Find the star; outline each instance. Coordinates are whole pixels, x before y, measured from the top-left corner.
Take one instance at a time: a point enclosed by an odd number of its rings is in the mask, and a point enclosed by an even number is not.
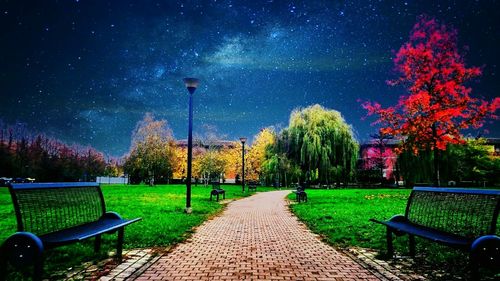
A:
[[[498,35],[500,2],[496,1],[470,1],[467,5],[455,0],[433,1],[429,0],[397,2],[377,1],[296,1],[283,4],[279,1],[210,1],[197,3],[168,1],[146,1],[139,6],[135,1],[62,1],[48,0],[42,5],[31,2],[26,10],[20,0],[5,3],[0,12],[3,27],[0,66],[5,71],[0,74],[0,119],[7,125],[21,120],[34,132],[52,132],[56,138],[92,146],[110,155],[121,156],[130,149],[130,133],[146,112],[152,112],[159,118],[167,120],[177,138],[184,139],[187,131],[187,94],[181,79],[193,75],[201,80],[200,87],[194,95],[195,133],[201,121],[215,127],[230,140],[242,135],[254,135],[263,127],[287,123],[292,110],[316,103],[340,111],[357,132],[361,142],[376,129],[361,118],[365,115],[358,100],[381,100],[389,104],[396,102],[405,89],[389,88],[385,81],[394,78],[393,55],[406,40],[418,14],[425,13],[455,27],[461,43],[471,46],[466,55],[467,64],[484,66],[482,78],[472,83],[473,94],[491,99],[497,96]],[[499,121],[484,125],[492,137],[500,137]],[[65,12],[63,17],[58,13],[62,8]]]

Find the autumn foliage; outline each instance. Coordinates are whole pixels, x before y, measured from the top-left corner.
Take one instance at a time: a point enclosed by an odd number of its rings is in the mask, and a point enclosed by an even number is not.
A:
[[[388,180],[392,179],[394,177],[393,173],[396,159],[393,149],[389,147],[384,147],[370,146],[365,149],[361,151],[362,155],[362,159],[364,159],[362,166],[362,170],[374,170],[376,169],[381,170],[381,178],[383,177]],[[384,174],[383,170],[386,170],[386,173]]]
[[[266,151],[269,146],[273,146],[275,144],[276,134],[273,127],[268,127],[262,129],[254,138],[252,144],[247,153],[246,160],[246,179],[255,181],[259,180],[259,179],[262,174],[262,165],[266,159]]]
[[[375,102],[364,102],[363,107],[368,110],[368,115],[374,115],[378,117],[376,123],[381,125],[381,133],[401,137],[404,144],[402,148],[413,151],[416,155],[421,149],[445,150],[448,144],[464,143],[459,131],[470,128],[480,128],[483,124],[486,117],[497,118],[495,112],[500,106],[500,98],[496,98],[490,102],[471,96],[471,88],[467,86],[466,82],[481,75],[482,70],[478,67],[467,67],[457,47],[457,31],[439,23],[434,19],[422,15],[411,31],[409,40],[398,51],[394,60],[396,72],[400,74],[399,78],[387,82],[391,86],[402,85],[407,89],[408,95],[402,96],[396,105],[385,108]]]
[[[31,133],[21,124],[17,124],[14,126],[6,126],[0,123],[0,177],[14,178],[32,178],[39,182],[56,181],[77,181],[81,180],[86,181],[95,180],[96,176],[107,175],[113,175],[118,169],[118,161],[115,159],[106,162],[103,154],[92,147],[73,144],[69,145],[59,140],[44,135]]]
[[[129,157],[125,161],[124,169],[129,175],[132,183],[139,182],[148,179],[151,185],[158,181],[168,181],[172,174],[174,169],[174,158],[178,155],[175,150],[175,145],[172,132],[165,120],[155,120],[153,114],[146,113],[143,119],[138,122],[132,136],[132,143]]]

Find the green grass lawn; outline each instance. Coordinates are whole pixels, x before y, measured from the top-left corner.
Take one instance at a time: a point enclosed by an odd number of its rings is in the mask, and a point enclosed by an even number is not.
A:
[[[104,185],[103,190],[108,210],[118,212],[125,218],[143,217],[143,220],[127,227],[125,233],[125,248],[165,247],[182,241],[192,232],[193,228],[223,209],[223,205],[209,199],[210,187],[193,186],[192,195],[193,214],[184,214],[185,200],[185,185],[163,185],[152,187],[141,185]],[[357,246],[379,250],[381,253],[385,252],[385,227],[369,222],[369,218],[389,219],[393,214],[403,214],[410,191],[406,189],[335,189],[333,190],[307,190],[309,203],[291,204],[291,210],[315,232],[321,235],[329,243],[337,247]],[[414,269],[425,273],[436,269],[442,269],[443,273],[441,277],[429,276],[434,280],[448,280],[466,276],[467,255],[440,245],[417,239],[417,252],[425,254],[415,260],[419,267]],[[47,260],[45,264],[47,275],[57,276],[55,272],[65,273],[69,268],[77,266],[86,261],[98,261],[107,257],[107,253],[115,249],[116,235],[103,235],[103,246],[100,254],[93,254],[93,239],[48,251]],[[10,196],[6,188],[0,188],[0,243],[16,230],[15,217]],[[226,198],[235,199],[254,194],[249,192],[241,193],[241,186],[222,186],[226,191]],[[407,254],[407,237],[403,236],[396,239],[394,244],[397,252]],[[267,191],[276,189],[259,187],[258,191]],[[17,275],[11,279],[18,280],[22,279]],[[294,194],[290,194],[290,199],[294,200]],[[449,273],[454,271],[455,275],[450,277]]]
[[[370,217],[385,221],[395,214],[404,214],[407,200],[410,193],[409,189],[335,189],[333,190],[307,190],[308,198],[308,203],[292,204],[291,209],[311,230],[321,235],[326,242],[340,248],[356,246],[378,250],[381,258],[388,259],[384,256],[386,249],[385,226],[369,222]],[[428,274],[431,280],[454,280],[458,278],[464,279],[467,275],[468,256],[462,252],[421,239],[417,238],[417,254],[421,254],[415,260],[415,270]],[[394,239],[394,245],[396,252],[400,255],[408,255],[408,235]],[[500,276],[487,271],[487,278],[499,278]],[[295,194],[290,194],[288,199],[295,200]],[[436,275],[435,269],[444,271]]]
[[[358,246],[377,249],[385,249],[385,228],[374,224],[368,221],[370,218],[387,219],[396,214],[403,214],[410,191],[405,189],[336,189],[334,190],[307,190],[308,198],[308,202],[299,204],[292,205],[293,212],[315,232],[323,235],[324,239],[331,244],[342,247],[349,246]],[[295,199],[295,194],[290,194],[289,199]]]
[[[197,226],[210,217],[216,214],[223,209],[223,205],[215,201],[210,201],[209,196],[211,188],[200,185],[192,187],[192,214],[184,214],[186,185],[160,185],[153,187],[142,185],[103,185],[102,188],[108,211],[116,211],[125,218],[131,218],[142,217],[142,221],[133,224],[125,228],[125,241],[124,248],[165,247],[183,241],[192,231],[193,227]],[[116,234],[103,235],[103,246],[101,252],[97,255],[93,253],[93,239],[48,251],[45,267],[49,275],[57,271],[64,271],[69,268],[77,266],[86,261],[97,261],[107,257],[108,251],[114,251],[116,242]],[[0,188],[0,244],[4,241],[7,237],[16,231],[15,216],[10,196],[7,188]],[[254,194],[249,192],[241,193],[241,186],[225,185],[221,186],[226,190],[226,199],[235,199]],[[271,188],[259,187],[258,191],[275,190]]]

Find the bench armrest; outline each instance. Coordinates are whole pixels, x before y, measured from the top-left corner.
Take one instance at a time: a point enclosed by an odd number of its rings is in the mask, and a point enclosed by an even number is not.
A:
[[[16,233],[7,238],[0,248],[2,260],[7,261],[12,265],[17,268],[23,268],[34,264],[38,262],[42,259],[44,248],[43,243],[39,237],[34,234],[30,232],[16,232]]]
[[[486,235],[475,239],[471,246],[470,252],[472,260],[483,265],[494,267],[500,263],[500,237],[496,235]]]
[[[142,218],[128,219],[123,219],[118,213],[110,211],[109,211],[105,213],[103,217],[106,218],[113,219],[117,219],[127,221],[130,223],[142,220]]]
[[[406,221],[406,217],[403,215],[394,215],[387,221],[381,221],[373,218],[369,219],[369,221],[381,224],[386,224],[386,222],[401,222]]]
[[[123,219],[118,213],[110,211],[109,211],[105,213],[103,217],[107,218],[116,219]]]
[[[402,222],[407,221],[406,217],[403,215],[395,215],[388,220],[391,222]]]

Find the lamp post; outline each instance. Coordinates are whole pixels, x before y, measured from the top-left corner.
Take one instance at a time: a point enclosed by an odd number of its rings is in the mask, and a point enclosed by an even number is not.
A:
[[[185,212],[189,214],[192,212],[191,203],[191,189],[192,167],[192,122],[193,116],[192,101],[192,97],[199,83],[199,80],[195,78],[184,78],[183,80],[187,89],[189,93],[189,118],[188,141],[188,147],[187,164],[186,199],[186,205]]]
[[[245,143],[247,140],[247,138],[245,137],[241,137],[240,140],[242,144],[242,192],[246,191],[245,190]]]
[[[280,188],[280,156],[279,158],[278,154],[275,154],[277,161],[277,188]]]

